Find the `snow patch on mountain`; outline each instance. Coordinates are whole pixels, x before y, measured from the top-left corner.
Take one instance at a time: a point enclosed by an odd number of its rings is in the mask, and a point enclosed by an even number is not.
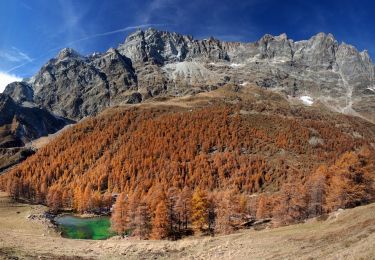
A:
[[[235,68],[241,67],[245,65],[244,64],[234,63],[230,64],[230,67]]]
[[[372,86],[367,87],[367,89],[373,92],[375,92],[375,86],[374,85]]]
[[[312,97],[308,96],[301,96],[300,99],[303,103],[304,105],[309,106],[313,105],[314,102]]]

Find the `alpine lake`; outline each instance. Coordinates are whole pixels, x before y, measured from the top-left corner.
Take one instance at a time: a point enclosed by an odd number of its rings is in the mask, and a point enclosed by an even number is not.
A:
[[[116,234],[111,230],[111,224],[110,217],[106,216],[94,217],[88,218],[84,218],[72,215],[63,215],[55,218],[55,222],[62,233],[62,237],[73,239],[83,239],[100,240],[104,240],[110,238]]]

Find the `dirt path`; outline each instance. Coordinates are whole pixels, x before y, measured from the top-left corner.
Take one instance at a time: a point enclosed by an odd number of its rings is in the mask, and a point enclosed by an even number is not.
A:
[[[31,221],[26,218],[31,214],[38,214],[46,209],[42,206],[37,206],[12,203],[4,194],[0,192],[0,259],[323,259],[375,259],[375,204],[335,213],[326,221],[319,221],[313,220],[303,224],[274,229],[260,231],[248,230],[231,235],[225,236],[184,239],[176,242],[162,241],[120,240],[116,238],[104,241],[73,240],[62,238],[51,229],[39,221]]]

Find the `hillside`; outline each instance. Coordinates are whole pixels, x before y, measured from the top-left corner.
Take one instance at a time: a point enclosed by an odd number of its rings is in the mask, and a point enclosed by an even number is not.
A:
[[[65,131],[12,171],[0,178],[1,187],[9,192],[14,198],[23,197],[39,203],[48,204],[52,209],[73,208],[78,212],[95,211],[109,206],[108,196],[120,193],[126,197],[129,212],[136,212],[145,204],[147,212],[154,222],[161,202],[173,207],[173,214],[187,215],[185,228],[187,233],[194,224],[194,196],[204,200],[207,210],[212,209],[215,232],[226,233],[238,228],[240,221],[248,221],[249,216],[258,218],[273,217],[275,224],[288,224],[344,207],[352,207],[371,202],[375,198],[374,188],[375,172],[374,159],[375,125],[359,118],[333,113],[318,105],[310,107],[299,104],[292,105],[285,97],[269,91],[251,87],[240,88],[228,86],[211,93],[204,93],[193,98],[183,98],[107,110],[97,117],[87,119]],[[168,236],[181,236],[180,224],[182,220],[178,217],[172,225],[176,225]],[[199,229],[205,232],[211,232],[210,222],[203,222]],[[178,201],[193,204],[179,213]],[[221,223],[220,217],[225,218],[229,214],[232,220]],[[115,204],[115,212],[122,206]],[[208,217],[203,216],[204,221],[210,221]],[[295,200],[289,202],[289,195]],[[130,220],[126,225],[132,225]]]

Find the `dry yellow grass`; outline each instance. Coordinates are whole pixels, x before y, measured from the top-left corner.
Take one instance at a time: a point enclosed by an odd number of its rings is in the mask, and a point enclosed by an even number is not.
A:
[[[9,199],[4,193],[0,193],[0,259],[16,259],[10,257],[18,257],[22,259],[33,259],[39,257],[43,259],[194,259],[375,259],[375,204],[333,213],[326,221],[311,220],[303,224],[259,231],[249,230],[226,236],[195,238],[188,238],[176,242],[168,241],[153,241],[123,240],[116,238],[104,241],[72,240],[59,237],[53,230],[38,222],[31,222],[26,218],[29,214],[45,210],[44,206],[37,206],[13,203]]]

